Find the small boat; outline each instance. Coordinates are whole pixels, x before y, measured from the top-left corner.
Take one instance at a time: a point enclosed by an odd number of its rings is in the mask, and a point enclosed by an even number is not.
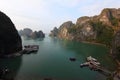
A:
[[[70,61],[76,61],[76,58],[69,58]]]

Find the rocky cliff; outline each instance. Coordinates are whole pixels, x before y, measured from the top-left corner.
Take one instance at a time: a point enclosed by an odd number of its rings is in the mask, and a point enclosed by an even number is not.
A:
[[[112,46],[112,50],[111,55],[112,53],[113,57],[119,59],[120,62],[120,30],[118,31],[117,31],[113,39]]]
[[[15,53],[16,52],[22,50],[22,42],[20,37],[14,25],[11,20],[8,16],[1,12],[0,13],[0,55],[9,54]]]
[[[74,36],[73,35],[69,33],[69,29],[73,27],[75,24],[72,23],[72,21],[69,21],[65,22],[57,29],[55,26],[54,29],[51,31],[50,36],[55,37],[59,37],[59,38],[73,40],[74,38],[73,39]]]
[[[115,33],[117,33],[117,32],[120,28],[120,9],[109,8],[105,8],[99,15],[91,17],[85,16],[78,18],[75,24],[74,24],[70,21],[63,23],[58,29],[58,33],[56,34],[59,38],[71,40],[84,41],[95,42],[104,44],[110,47],[113,44],[111,44]],[[54,29],[53,31],[50,33],[54,33]]]
[[[73,40],[74,35],[73,37],[72,34],[69,33],[69,29],[75,25],[71,22],[73,21],[66,21],[68,22],[64,22],[60,27],[58,31],[58,37],[61,38],[72,40]]]

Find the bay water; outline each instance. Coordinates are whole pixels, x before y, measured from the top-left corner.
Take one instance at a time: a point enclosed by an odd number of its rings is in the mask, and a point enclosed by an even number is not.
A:
[[[91,56],[95,58],[100,62],[102,66],[111,71],[114,71],[116,67],[116,65],[115,63],[109,55],[109,49],[105,47],[100,45],[96,45],[85,43],[77,42],[73,41],[61,40],[57,38],[52,38],[48,36],[42,40],[36,40],[26,39],[22,38],[23,45],[39,45],[39,49],[37,53],[25,54],[19,57],[13,58],[4,59],[0,59],[0,66],[7,66],[10,70],[11,72],[9,76],[7,76],[16,80],[106,80],[107,77],[100,73],[95,71],[92,71],[88,68],[80,68],[80,64],[85,62],[86,61],[86,57]],[[70,61],[69,58],[76,58],[76,61]]]

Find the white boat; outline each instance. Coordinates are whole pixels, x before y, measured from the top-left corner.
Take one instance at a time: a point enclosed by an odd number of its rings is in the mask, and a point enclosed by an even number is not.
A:
[[[88,58],[87,56],[87,61],[96,61],[98,60],[90,56]]]

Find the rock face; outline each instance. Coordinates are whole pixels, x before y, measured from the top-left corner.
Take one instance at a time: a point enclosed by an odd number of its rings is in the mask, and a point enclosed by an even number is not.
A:
[[[108,8],[104,9],[100,14],[101,15],[94,16],[92,17],[84,16],[77,19],[76,24],[74,24],[70,21],[63,23],[58,29],[58,33],[54,35],[57,35],[57,37],[64,39],[72,40],[83,41],[95,42],[104,44],[108,46],[111,46],[112,44],[112,40],[114,36],[115,33],[119,30],[120,30],[120,9]]]
[[[101,13],[99,17],[99,20],[108,25],[110,25],[114,27],[116,26],[120,26],[120,9],[111,8],[113,9],[111,9],[108,8],[104,9]]]
[[[72,40],[73,38],[72,34],[71,33],[70,35],[68,30],[75,25],[71,22],[73,21],[69,21],[64,23],[60,26],[60,27],[58,31],[58,37],[61,38],[68,39]]]
[[[113,58],[118,58],[120,62],[119,56],[120,58],[120,31],[116,32],[116,33],[113,40],[112,47],[112,55],[115,57]]]
[[[11,54],[19,51],[22,50],[22,42],[20,37],[14,25],[11,20],[8,16],[1,12],[0,13],[0,55],[9,54]]]
[[[76,24],[79,25],[83,24],[90,20],[90,17],[85,16],[83,17],[78,18]]]
[[[30,29],[29,28],[25,28],[25,29],[19,31],[19,33],[21,36],[25,36],[25,37],[34,39],[39,38],[44,38],[45,36],[45,35],[41,30],[37,32],[38,31],[34,31],[34,32]]]

